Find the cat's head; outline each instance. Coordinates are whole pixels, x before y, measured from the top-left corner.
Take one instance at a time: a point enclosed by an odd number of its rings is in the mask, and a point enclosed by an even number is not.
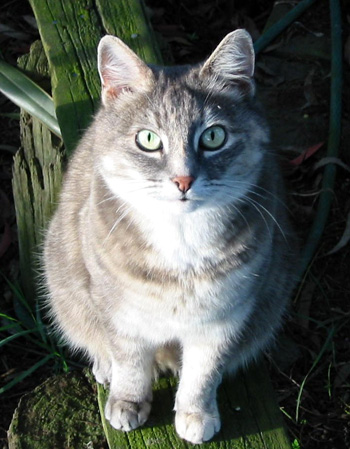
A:
[[[215,208],[238,202],[258,179],[264,154],[264,145],[268,140],[266,126],[255,100],[254,69],[254,53],[251,38],[245,30],[237,30],[227,35],[207,60],[200,65],[176,67],[149,67],[118,38],[106,36],[101,40],[98,50],[98,66],[102,84],[102,107],[95,125],[94,157],[100,174],[110,190],[124,201],[138,209],[151,212],[154,207],[177,213],[188,213],[199,208]]]

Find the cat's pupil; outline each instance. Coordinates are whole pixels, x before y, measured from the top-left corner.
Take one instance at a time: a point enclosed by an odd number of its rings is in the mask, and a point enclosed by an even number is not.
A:
[[[200,138],[200,144],[204,150],[216,150],[222,147],[226,139],[226,132],[223,127],[216,125],[206,129],[202,134]]]
[[[152,131],[148,130],[142,130],[137,133],[136,138],[136,143],[139,148],[144,151],[156,151],[161,149],[162,147],[162,143],[160,138],[157,134]]]

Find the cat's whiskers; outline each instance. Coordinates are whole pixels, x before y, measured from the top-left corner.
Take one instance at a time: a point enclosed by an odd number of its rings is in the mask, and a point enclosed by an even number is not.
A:
[[[281,226],[273,214],[266,208],[258,202],[252,199],[252,198],[248,198],[246,199],[250,202],[253,202],[257,207],[262,209],[268,214],[275,224],[279,230],[285,241],[287,244],[287,239],[283,230]]]
[[[235,202],[246,204],[250,204],[258,212],[265,224],[271,239],[273,234],[272,233],[270,227],[266,218],[263,212],[265,212],[271,219],[274,222],[281,233],[285,241],[287,242],[284,232],[277,220],[271,212],[259,202],[247,196],[242,197],[238,197],[232,194],[232,191],[227,191],[226,192],[224,188],[225,193],[232,198]],[[225,187],[224,182],[220,187]],[[257,195],[260,196],[264,199],[263,195]],[[254,191],[249,193],[255,193]],[[248,222],[245,220],[246,224]],[[249,192],[249,189],[246,191]]]
[[[290,210],[284,201],[283,201],[275,194],[268,190],[253,183],[245,181],[235,180],[226,180],[222,183],[220,183],[221,186],[225,186],[225,184],[230,185],[230,187],[240,186],[245,185],[243,186],[247,186],[247,188],[246,192],[262,199],[268,201],[270,196],[273,202],[277,202],[286,210],[290,212]],[[257,192],[256,193],[256,189],[263,191],[266,195],[266,196]]]
[[[111,201],[116,199],[116,196],[114,195],[113,195],[109,196],[109,197],[102,200],[95,205],[98,206],[106,202]]]
[[[127,216],[131,209],[127,203],[125,202],[121,204],[116,211],[116,215],[118,215],[119,211],[122,211],[121,215],[118,218],[114,223],[108,234],[104,240],[103,243],[103,245],[105,245],[107,241],[120,222]],[[127,209],[123,211],[122,208],[123,209],[124,208],[127,207]]]
[[[281,200],[277,195],[266,189],[256,184],[247,181],[237,180],[229,180],[226,179],[219,184],[223,186],[226,184],[230,184],[233,188],[234,187],[238,185],[240,186],[243,185],[249,187],[248,192],[260,197],[264,199],[269,199],[266,197],[270,196],[273,200],[278,201],[287,211],[288,209],[286,203]],[[255,189],[260,190],[267,194],[267,196],[265,196],[256,192]]]
[[[239,215],[240,215],[243,220],[247,226],[250,232],[252,231],[249,223],[246,218],[242,212],[236,205],[231,202],[231,203],[224,206],[224,209],[228,209],[229,211],[233,210],[235,212]],[[222,190],[220,189],[211,188],[214,187],[212,186],[214,185],[210,184],[208,185],[211,189],[211,194],[215,194],[216,192],[220,194],[222,194]],[[213,184],[216,186],[220,186],[220,184]],[[236,199],[239,200],[240,199],[234,198],[236,201]],[[232,193],[230,192],[229,192],[230,194]],[[231,195],[230,195],[231,197],[233,196]]]
[[[251,226],[250,225],[243,213],[240,211],[238,207],[233,204],[230,204],[229,207],[229,209],[234,209],[234,211],[238,213],[242,218],[243,220],[246,224],[248,228],[250,233],[252,232]]]
[[[202,105],[202,110],[205,110],[206,107],[209,102],[209,101],[213,95],[214,91],[209,91],[206,96],[204,100],[203,107]]]
[[[271,231],[266,219],[262,211],[264,211],[271,219],[275,224],[283,237],[283,238],[287,244],[287,239],[283,230],[277,219],[275,217],[269,210],[257,201],[251,198],[247,197],[243,200],[251,204],[259,213],[263,219],[269,232],[271,238],[272,236]]]
[[[126,181],[128,182],[123,183],[123,189],[124,193],[131,194],[142,191],[144,191],[157,188],[157,186],[148,184],[144,182],[131,180]]]
[[[272,240],[272,235],[271,230],[267,221],[264,215],[260,209],[259,206],[262,206],[258,203],[250,200],[252,199],[246,197],[243,199],[238,200],[243,203],[248,203],[252,206],[253,206],[256,211],[258,212],[262,219],[264,223],[269,234],[270,240]]]

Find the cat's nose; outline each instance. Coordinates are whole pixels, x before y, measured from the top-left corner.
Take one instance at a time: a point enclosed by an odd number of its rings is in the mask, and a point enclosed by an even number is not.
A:
[[[172,181],[176,184],[178,188],[182,193],[186,193],[191,187],[195,179],[193,176],[179,176],[172,179]]]

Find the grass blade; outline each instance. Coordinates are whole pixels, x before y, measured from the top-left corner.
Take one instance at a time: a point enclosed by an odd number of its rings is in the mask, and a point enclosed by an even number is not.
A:
[[[36,315],[36,319],[38,330],[44,343],[47,344],[48,344],[46,328],[45,327],[42,320],[40,307],[39,302],[36,302],[35,307]]]
[[[28,329],[32,329],[36,324],[31,306],[30,306],[20,288],[16,283],[12,283],[0,270],[0,274],[4,279],[13,293],[14,295],[14,307],[17,317],[23,326],[24,325]]]
[[[304,387],[309,376],[314,369],[317,365],[328,347],[335,333],[335,329],[331,328],[326,340],[321,349],[319,353],[313,363],[310,369],[304,378],[303,381],[300,386],[297,399],[296,411],[295,420],[297,424],[299,421],[299,414],[301,402],[301,398],[303,393]]]
[[[10,113],[11,112],[7,113],[0,113],[0,117],[3,117],[8,118],[14,120],[20,120],[20,113],[16,112]]]
[[[54,132],[57,136],[61,137],[60,129],[57,120],[53,100],[45,91],[20,71],[8,64],[4,61],[0,59],[0,91],[18,106],[22,108],[32,115],[40,120]]]
[[[8,315],[1,312],[0,311],[0,316],[1,318],[5,318],[7,320],[12,321],[18,323],[18,320]]]
[[[15,329],[19,327],[18,324],[10,324],[0,327],[0,332],[9,331],[7,330]]]
[[[1,394],[8,390],[12,387],[20,382],[24,379],[29,376],[35,371],[43,365],[48,362],[48,360],[55,356],[55,354],[49,354],[42,359],[31,367],[23,372],[1,388],[0,389],[0,394]]]
[[[26,335],[30,333],[37,332],[37,329],[30,329],[28,330],[24,330],[10,336],[0,341],[0,347],[1,347],[15,339],[16,339],[22,336]]]

